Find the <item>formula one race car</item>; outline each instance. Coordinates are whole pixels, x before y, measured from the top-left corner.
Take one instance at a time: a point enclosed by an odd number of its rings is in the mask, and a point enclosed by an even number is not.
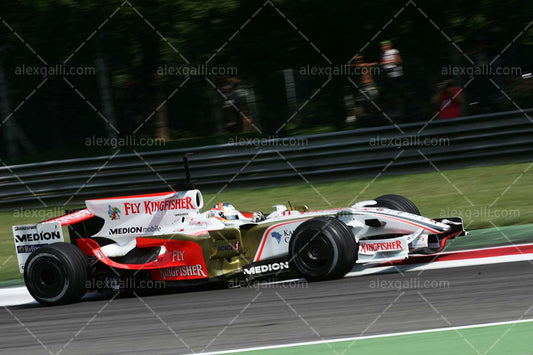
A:
[[[14,226],[13,230],[19,266],[30,294],[39,302],[46,305],[61,304],[78,301],[87,291],[107,289],[121,290],[156,281],[171,286],[187,285],[218,281],[252,280],[258,278],[282,277],[292,273],[311,281],[327,280],[341,278],[353,268],[355,263],[377,263],[408,258],[412,253],[433,253],[442,250],[447,240],[465,234],[461,218],[429,219],[421,216],[417,207],[410,200],[398,195],[386,195],[345,208],[310,211],[306,206],[296,207],[277,205],[275,211],[265,217],[261,212],[240,212],[228,203],[220,203],[202,213],[203,199],[200,190],[191,189],[183,191],[86,200],[86,208],[38,224]],[[68,226],[71,243],[65,243],[61,226]]]

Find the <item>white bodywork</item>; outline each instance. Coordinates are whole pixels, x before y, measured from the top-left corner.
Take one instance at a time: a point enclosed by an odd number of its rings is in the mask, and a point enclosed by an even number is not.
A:
[[[407,258],[410,250],[431,247],[439,247],[428,243],[428,235],[444,233],[450,229],[449,225],[420,216],[404,212],[384,208],[374,207],[375,201],[364,201],[349,208],[302,212],[289,210],[283,205],[275,205],[276,211],[270,214],[265,222],[279,221],[280,223],[268,228],[265,232],[253,261],[255,262],[277,257],[287,255],[290,238],[295,229],[302,223],[310,218],[327,215],[334,216],[351,228],[355,239],[359,246],[357,263],[382,262]],[[367,225],[366,220],[376,220],[381,223],[380,227],[374,227]]]

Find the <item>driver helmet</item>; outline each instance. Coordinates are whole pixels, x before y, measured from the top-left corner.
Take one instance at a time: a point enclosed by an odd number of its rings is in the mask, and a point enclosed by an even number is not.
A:
[[[229,203],[218,203],[212,207],[210,211],[216,216],[220,217],[226,220],[238,220],[239,216],[238,212],[234,206]]]

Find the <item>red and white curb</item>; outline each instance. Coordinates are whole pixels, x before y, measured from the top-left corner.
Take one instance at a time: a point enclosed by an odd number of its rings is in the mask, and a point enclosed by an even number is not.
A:
[[[412,255],[407,260],[370,265],[358,266],[351,272],[345,276],[350,277],[382,273],[406,272],[428,270],[484,265],[513,262],[528,261],[533,261],[533,243],[507,246],[484,248],[448,252],[444,252],[428,255]]]
[[[18,287],[0,288],[0,306],[2,307],[19,305],[32,303],[37,303],[29,293],[25,286],[21,286],[23,287]]]

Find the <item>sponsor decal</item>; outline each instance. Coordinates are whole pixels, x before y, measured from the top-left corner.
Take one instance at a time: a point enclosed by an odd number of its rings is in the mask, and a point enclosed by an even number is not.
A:
[[[24,272],[24,266],[31,253],[32,253],[41,247],[54,243],[64,241],[60,222],[56,221],[27,225],[12,226],[14,241],[20,273]]]
[[[219,252],[220,251],[229,251],[233,250],[233,246],[229,245],[222,245],[217,248]]]
[[[236,251],[241,247],[241,243],[238,239],[233,245],[230,244],[226,244],[218,246],[218,251]],[[227,242],[229,243],[229,241]]]
[[[39,248],[48,244],[35,244],[33,245],[23,245],[17,246],[17,253],[27,253],[31,254],[32,253]]]
[[[289,243],[290,241],[290,237],[292,236],[293,232],[293,230],[284,230],[280,232],[272,232],[271,235],[276,241],[279,245],[283,239],[284,243]]]
[[[189,280],[207,278],[209,273],[205,263],[203,252],[201,246],[195,242],[179,240],[165,240],[161,239],[160,241],[165,244],[166,252],[156,263],[156,268],[150,270],[152,280],[171,281]]]
[[[52,231],[48,232],[44,232],[27,234],[23,234],[21,235],[15,234],[15,242],[18,243],[22,243],[35,241],[50,240],[61,240],[61,233],[58,231]]]
[[[287,245],[290,241],[290,239],[294,231],[295,230],[283,230],[283,235],[285,243],[287,243]]]
[[[378,242],[373,242],[361,241],[359,249],[361,253],[368,253],[388,251],[395,251],[402,250],[402,244],[400,240],[393,240],[395,241],[385,242],[382,241]]]
[[[265,273],[269,272],[278,271],[289,269],[289,262],[287,261],[285,262],[277,262],[261,265],[253,266],[249,266],[243,267],[243,271],[245,275],[256,275]]]
[[[36,226],[34,225],[22,225],[20,226],[14,226],[13,229],[14,231],[29,230],[35,230],[36,228]]]
[[[121,211],[117,207],[113,207],[110,205],[108,205],[108,214],[111,220],[115,220],[120,219],[120,215]]]
[[[185,251],[173,250],[172,257],[172,262],[177,262],[186,260],[185,259]]]
[[[141,203],[130,203],[126,202],[125,204],[124,202],[124,207],[125,215],[135,214],[140,213],[140,209]]]
[[[207,277],[206,273],[205,273],[201,264],[195,264],[197,265],[185,266],[180,266],[176,267],[166,268],[159,269],[159,275],[163,280],[180,278],[184,278],[193,276],[202,277]]]
[[[271,235],[277,242],[279,244],[280,244],[282,236],[280,233],[276,232],[272,232]]]
[[[196,229],[207,228],[208,226],[208,222],[202,221],[194,221],[194,219],[191,219],[189,222],[189,226],[190,226]]]
[[[154,226],[145,227],[139,226],[124,227],[110,228],[109,231],[109,235],[116,235],[131,234],[150,233],[159,232],[162,228],[159,226],[154,225]]]
[[[145,213],[144,214],[152,215],[153,213],[172,210],[181,209],[189,209],[194,210],[195,208],[192,203],[192,198],[188,196],[183,198],[178,198],[168,199],[160,201],[155,201],[149,200],[143,201],[136,203],[124,202],[124,211],[125,215]]]

